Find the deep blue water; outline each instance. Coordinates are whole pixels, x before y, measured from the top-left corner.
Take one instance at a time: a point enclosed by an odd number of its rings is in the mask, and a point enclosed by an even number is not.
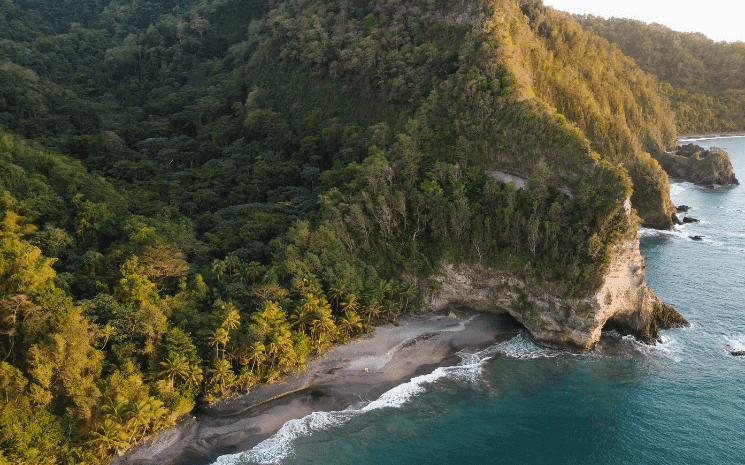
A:
[[[702,221],[669,233],[642,230],[642,252],[646,259],[648,286],[692,322],[692,328],[662,331],[664,344],[652,348],[613,334],[605,334],[596,350],[580,356],[538,348],[524,333],[479,355],[486,361],[468,360],[460,368],[442,369],[389,392],[375,403],[345,412],[315,414],[288,427],[244,457],[226,456],[219,463],[348,464],[682,464],[745,464],[745,358],[732,357],[724,348],[745,349],[745,186],[709,189],[671,181],[672,202],[692,207],[688,215]],[[729,151],[737,176],[745,183],[745,137],[696,142],[702,146],[716,145]],[[702,242],[690,240],[693,235],[705,236]]]

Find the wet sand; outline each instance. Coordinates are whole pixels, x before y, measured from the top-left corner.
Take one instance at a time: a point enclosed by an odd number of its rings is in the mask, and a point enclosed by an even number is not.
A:
[[[287,421],[303,417],[315,411],[338,411],[360,402],[375,400],[386,391],[417,376],[430,373],[440,366],[453,366],[461,362],[457,352],[481,350],[503,340],[510,340],[521,326],[506,314],[464,313],[461,318],[432,314],[413,315],[401,319],[397,325],[390,324],[376,328],[374,332],[344,345],[335,347],[319,358],[309,361],[306,371],[287,377],[275,384],[256,386],[249,393],[222,399],[201,408],[202,412],[189,417],[121,456],[112,458],[111,464],[166,465],[197,465],[213,463],[217,456],[249,450],[278,431]]]

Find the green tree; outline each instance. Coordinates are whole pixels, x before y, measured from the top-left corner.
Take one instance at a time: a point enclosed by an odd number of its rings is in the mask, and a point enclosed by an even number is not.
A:
[[[160,362],[160,366],[162,367],[161,375],[165,375],[169,378],[170,386],[173,387],[175,377],[185,379],[189,371],[189,366],[187,361],[182,355],[177,355],[171,358],[167,358],[164,362]]]

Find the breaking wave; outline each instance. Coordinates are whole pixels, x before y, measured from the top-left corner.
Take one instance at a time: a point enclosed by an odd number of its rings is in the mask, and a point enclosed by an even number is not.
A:
[[[412,398],[424,392],[427,384],[431,384],[441,379],[452,379],[467,382],[475,382],[480,376],[482,363],[499,351],[495,346],[474,353],[462,351],[457,354],[462,358],[460,365],[438,368],[431,373],[413,378],[408,382],[397,386],[383,394],[376,400],[351,406],[345,410],[325,412],[314,412],[302,418],[287,421],[276,434],[260,443],[251,450],[218,458],[214,465],[273,464],[279,463],[285,458],[293,454],[293,444],[296,439],[323,430],[342,425],[356,417],[371,411],[386,408],[397,408],[403,406]]]
[[[527,331],[521,330],[516,336],[508,341],[500,343],[494,346],[494,350],[508,357],[520,359],[551,358],[568,355],[567,352],[545,348],[537,345]]]

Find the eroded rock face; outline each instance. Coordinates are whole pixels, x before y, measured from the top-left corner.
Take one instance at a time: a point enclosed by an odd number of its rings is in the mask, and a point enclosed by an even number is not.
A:
[[[724,150],[714,147],[708,150],[694,144],[683,145],[676,153],[664,153],[652,154],[669,176],[686,180],[704,186],[740,184],[734,174],[729,156]]]
[[[660,340],[658,328],[689,326],[688,322],[670,306],[662,302],[647,286],[644,259],[639,250],[639,238],[635,237],[616,246],[613,260],[602,288],[593,296],[581,299],[566,298],[557,293],[557,286],[536,283],[513,272],[507,272],[471,264],[452,265],[443,263],[439,274],[420,284],[432,290],[424,291],[424,305],[431,310],[439,310],[451,306],[464,306],[487,312],[507,312],[523,324],[539,344],[548,347],[576,351],[587,351],[598,343],[602,329],[614,329],[623,334],[630,334],[643,341],[652,344]]]

